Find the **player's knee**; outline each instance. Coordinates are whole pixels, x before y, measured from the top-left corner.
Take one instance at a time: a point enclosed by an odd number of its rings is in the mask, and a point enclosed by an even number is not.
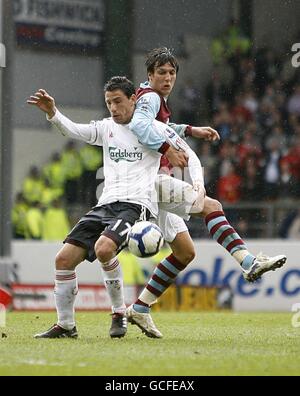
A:
[[[206,216],[214,212],[220,211],[224,211],[223,210],[222,204],[218,201],[214,199],[207,197],[206,196],[204,203],[204,208],[202,214],[202,215]]]
[[[186,265],[190,264],[195,258],[196,256],[196,252],[194,248],[189,249],[186,253],[185,262],[186,260]]]
[[[219,201],[215,200],[212,200],[212,204],[211,202],[212,207],[212,211],[223,211],[223,209],[222,205]]]
[[[95,252],[98,259],[101,263],[105,263],[110,261],[111,260],[112,252],[109,248],[104,246],[99,245],[95,247]]]
[[[192,262],[195,258],[196,256],[196,252],[194,248],[195,247],[190,247],[190,248],[185,250],[181,252],[176,254],[175,257],[179,260],[182,265],[186,266]]]
[[[61,252],[57,254],[55,262],[57,271],[58,270],[73,270],[73,266],[68,256]]]
[[[104,239],[97,241],[96,245],[95,246],[95,252],[98,259],[101,263],[106,263],[110,261],[113,257],[115,254],[115,245],[113,241],[107,240],[102,240]]]

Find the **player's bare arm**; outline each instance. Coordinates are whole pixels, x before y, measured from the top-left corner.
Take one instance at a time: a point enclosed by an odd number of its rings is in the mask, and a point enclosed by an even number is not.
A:
[[[57,109],[56,108],[55,102],[54,98],[49,95],[44,89],[39,89],[34,95],[30,96],[30,97],[27,101],[28,104],[38,107],[38,108],[46,113],[50,119],[55,115]]]
[[[220,140],[220,136],[218,132],[212,128],[210,127],[191,127],[190,130],[191,136],[198,139],[203,139],[206,141],[213,142],[218,141]]]

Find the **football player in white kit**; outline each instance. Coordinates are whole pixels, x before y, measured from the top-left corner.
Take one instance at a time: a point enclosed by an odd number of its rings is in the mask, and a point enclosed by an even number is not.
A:
[[[161,154],[148,149],[142,145],[130,130],[128,126],[134,112],[136,99],[134,85],[124,77],[114,77],[105,85],[105,100],[112,117],[104,120],[83,124],[74,123],[57,110],[54,99],[42,88],[26,101],[45,112],[49,121],[58,128],[63,135],[94,145],[103,146],[105,185],[97,206],[80,220],[64,241],[64,246],[56,257],[55,299],[58,317],[57,323],[48,330],[34,337],[39,338],[78,338],[75,322],[74,306],[78,288],[75,268],[86,259],[92,262],[97,258],[101,262],[105,284],[111,300],[113,313],[110,337],[124,337],[127,329],[121,268],[116,255],[126,244],[127,234],[134,223],[139,220],[147,220],[152,216],[157,217],[158,209],[155,185],[160,164]],[[165,141],[176,146],[174,150],[175,158],[182,163],[188,160],[196,185],[199,181],[198,174],[201,170],[200,161],[190,149],[189,156],[176,152],[181,139],[166,125],[154,120],[155,125],[165,134]],[[193,200],[200,204],[202,200]],[[167,147],[168,152],[173,150]],[[200,208],[194,210],[199,212]]]

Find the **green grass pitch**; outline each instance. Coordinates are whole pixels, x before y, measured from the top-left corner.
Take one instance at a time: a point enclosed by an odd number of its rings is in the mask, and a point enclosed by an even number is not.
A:
[[[160,340],[150,339],[144,336],[136,326],[129,325],[129,330],[126,338],[112,340],[107,336],[111,317],[106,313],[77,313],[77,324],[80,336],[78,340],[34,340],[31,335],[48,328],[55,322],[56,314],[16,313],[8,313],[7,326],[0,329],[0,375],[104,375],[109,376],[128,375],[189,376],[216,375],[300,375],[300,328],[293,328],[291,324],[292,314],[262,313],[245,313],[241,314],[217,313],[153,313],[154,321],[164,334],[164,338]]]

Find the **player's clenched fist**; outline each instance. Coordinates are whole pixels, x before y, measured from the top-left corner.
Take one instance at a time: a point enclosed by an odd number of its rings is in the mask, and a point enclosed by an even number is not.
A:
[[[55,115],[56,111],[55,101],[53,97],[52,97],[43,89],[39,89],[34,95],[30,96],[30,97],[27,101],[28,104],[36,106],[43,111],[48,114],[48,117],[51,118]]]

